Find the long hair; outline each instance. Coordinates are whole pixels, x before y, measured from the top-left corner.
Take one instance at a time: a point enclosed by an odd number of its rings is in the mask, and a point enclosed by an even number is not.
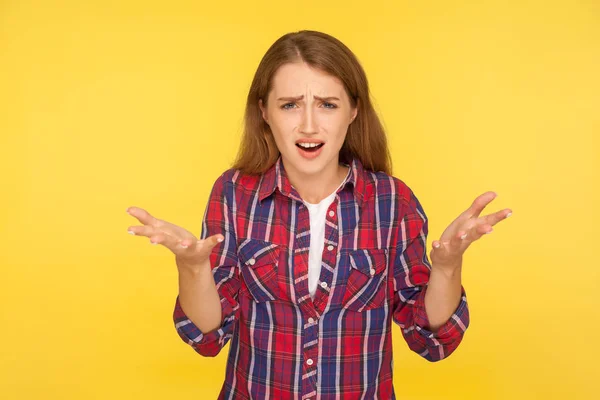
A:
[[[340,162],[350,163],[353,158],[358,158],[365,168],[374,172],[382,171],[391,176],[392,164],[384,129],[371,103],[367,77],[356,56],[339,40],[325,33],[305,30],[286,34],[273,43],[261,60],[253,79],[247,98],[244,120],[244,131],[236,160],[232,167],[248,174],[261,174],[267,171],[277,160],[280,154],[269,126],[263,119],[259,105],[259,98],[266,107],[268,95],[272,88],[273,77],[280,66],[287,63],[304,62],[314,68],[319,69],[341,80],[353,107],[359,106],[357,116],[349,126],[345,140],[340,151]]]

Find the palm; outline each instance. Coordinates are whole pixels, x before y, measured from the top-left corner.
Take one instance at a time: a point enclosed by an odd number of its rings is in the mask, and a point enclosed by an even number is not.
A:
[[[214,246],[219,242],[223,240],[222,235],[214,235],[202,240],[198,240],[192,233],[181,227],[166,221],[154,217],[145,210],[137,207],[130,207],[127,212],[144,225],[140,226],[132,226],[127,230],[132,234],[149,237],[152,244],[161,244],[170,250],[176,255],[177,265],[194,266],[201,265],[207,261]]]
[[[439,240],[433,241],[433,248],[430,253],[430,258],[433,265],[450,268],[461,264],[463,254],[470,244],[482,237],[485,234],[491,233],[494,225],[508,217],[511,213],[511,209],[506,209],[490,214],[483,216],[479,216],[483,210],[497,195],[493,192],[486,192],[475,199],[471,206],[457,217],[444,231]]]

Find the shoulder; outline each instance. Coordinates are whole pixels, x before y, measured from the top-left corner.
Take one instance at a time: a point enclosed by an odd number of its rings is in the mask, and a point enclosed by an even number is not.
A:
[[[417,215],[423,218],[427,218],[422,204],[413,190],[406,181],[398,177],[390,175],[380,171],[379,172],[365,171],[367,184],[365,186],[365,192],[369,198],[371,196],[375,203],[384,203],[394,207],[401,218],[407,215]]]
[[[260,183],[263,175],[256,175],[246,174],[237,169],[231,168],[224,171],[215,181],[213,187],[225,190],[243,189],[252,191],[256,189]]]
[[[369,171],[365,171],[366,179],[366,191],[378,196],[386,196],[384,195],[392,196],[399,202],[405,205],[415,201],[416,197],[413,191],[405,181],[399,177],[393,176],[381,171],[375,172]]]

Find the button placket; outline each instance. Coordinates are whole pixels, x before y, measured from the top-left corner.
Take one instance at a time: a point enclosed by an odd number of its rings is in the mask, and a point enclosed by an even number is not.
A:
[[[316,372],[318,356],[319,356],[318,351],[319,325],[315,323],[319,316],[318,314],[313,317],[306,318],[309,324],[303,331],[302,335],[304,364],[303,382],[302,384],[304,393],[309,393],[316,390],[317,378]]]
[[[298,212],[297,217],[297,227],[292,251],[294,260],[293,277],[293,284],[297,303],[306,314],[314,314],[314,307],[313,302],[309,294],[308,283],[309,260],[310,220],[308,208],[301,201],[296,204]]]
[[[327,221],[325,225],[325,238],[324,249],[322,253],[322,263],[325,264],[321,269],[318,286],[322,287],[316,293],[313,303],[317,311],[323,312],[329,302],[334,283],[333,281],[334,269],[337,268],[337,254],[339,250],[339,228],[337,218],[337,211],[340,199],[337,195],[336,198],[327,211]]]

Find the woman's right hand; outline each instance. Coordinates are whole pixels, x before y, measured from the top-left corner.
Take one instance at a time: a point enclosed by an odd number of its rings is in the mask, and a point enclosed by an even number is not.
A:
[[[166,247],[174,253],[176,257],[176,262],[178,269],[196,273],[201,271],[204,268],[210,268],[209,256],[214,246],[225,239],[220,233],[209,237],[203,240],[199,240],[190,232],[178,226],[163,220],[158,219],[149,214],[146,210],[136,207],[129,207],[126,211],[144,225],[142,226],[130,226],[127,231],[138,236],[147,236],[152,244],[161,244]]]

